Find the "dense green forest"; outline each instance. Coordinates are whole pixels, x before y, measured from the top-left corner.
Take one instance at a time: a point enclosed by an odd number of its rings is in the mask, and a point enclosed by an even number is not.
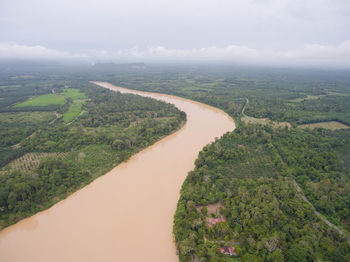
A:
[[[168,134],[177,129],[184,123],[186,116],[172,105],[154,100],[133,95],[126,95],[114,92],[94,85],[74,77],[53,77],[48,75],[31,78],[16,78],[2,77],[0,84],[0,139],[0,227],[5,227],[25,217],[44,209],[95,179],[143,148],[148,146]]]
[[[174,233],[181,261],[191,261],[195,258],[203,261],[350,261],[350,244],[345,236],[332,229],[316,216],[310,204],[306,203],[294,185],[295,178],[313,205],[335,223],[341,223],[349,229],[350,182],[349,170],[344,163],[344,151],[350,152],[350,142],[343,139],[349,136],[349,131],[332,132],[321,129],[312,131],[308,130],[281,128],[276,129],[271,126],[251,125],[242,124],[234,132],[225,134],[222,138],[204,148],[199,155],[194,171],[190,172],[182,188],[174,223]],[[219,252],[219,246],[235,246],[237,257],[226,257]],[[225,217],[227,221],[210,225],[207,220],[209,216]],[[220,202],[220,209],[215,213],[209,214],[206,207]]]

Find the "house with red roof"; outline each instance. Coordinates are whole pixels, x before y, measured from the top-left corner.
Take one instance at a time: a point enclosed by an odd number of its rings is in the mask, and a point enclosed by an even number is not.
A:
[[[221,253],[221,254],[233,256],[231,255],[234,255],[236,256],[236,253],[234,247],[221,247],[219,248]]]
[[[213,226],[214,225],[217,223],[222,222],[226,222],[226,218],[225,217],[221,217],[219,218],[207,218],[207,220],[208,224]]]

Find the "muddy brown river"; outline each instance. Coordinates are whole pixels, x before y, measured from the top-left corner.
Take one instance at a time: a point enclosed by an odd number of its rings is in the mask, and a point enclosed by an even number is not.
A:
[[[0,262],[7,262],[56,262],[102,261],[125,262],[132,261],[167,262],[178,261],[172,235],[173,216],[175,212],[181,186],[188,172],[194,168],[194,162],[203,147],[214,139],[235,128],[234,120],[221,110],[200,103],[174,96],[130,90],[114,86],[104,82],[93,82],[100,86],[124,93],[131,93],[149,97],[171,103],[187,114],[187,122],[180,130],[166,137],[130,158],[127,162],[119,165],[106,174],[52,207],[5,229],[0,232]]]

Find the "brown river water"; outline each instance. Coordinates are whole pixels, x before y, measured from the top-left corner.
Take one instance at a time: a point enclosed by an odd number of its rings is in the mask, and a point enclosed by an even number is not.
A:
[[[194,162],[203,147],[228,131],[232,131],[235,127],[234,121],[224,112],[216,108],[196,102],[174,96],[130,90],[114,86],[104,82],[93,82],[100,86],[124,93],[131,93],[149,97],[171,103],[187,114],[187,122],[180,130],[166,137],[130,158],[127,162],[119,165],[106,174],[52,207],[5,229],[0,232],[0,262],[7,262],[56,262],[102,261],[127,262],[132,261],[167,262],[178,261],[172,235],[173,217],[175,212],[181,186],[188,172],[194,168]]]

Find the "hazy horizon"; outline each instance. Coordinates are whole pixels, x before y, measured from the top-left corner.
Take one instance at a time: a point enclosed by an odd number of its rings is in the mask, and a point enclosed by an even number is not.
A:
[[[41,60],[70,61],[90,63],[105,62],[134,62],[219,63],[253,65],[308,67],[350,68],[350,2],[338,0],[311,0],[306,2],[297,0],[249,0],[229,1],[187,0],[169,1],[151,0],[147,1],[131,0],[127,2],[103,0],[99,1],[75,1],[11,0],[5,0],[0,3],[0,61],[17,59],[24,60]]]

